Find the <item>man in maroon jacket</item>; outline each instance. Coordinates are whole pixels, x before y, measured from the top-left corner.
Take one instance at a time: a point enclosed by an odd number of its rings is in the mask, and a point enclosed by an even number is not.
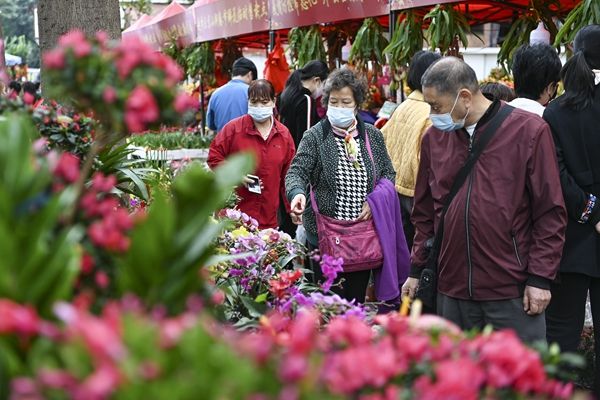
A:
[[[544,340],[545,336],[544,311],[550,300],[550,282],[555,278],[561,257],[567,218],[560,185],[559,174],[551,132],[546,123],[536,115],[515,108],[505,120],[480,156],[471,173],[452,201],[445,216],[444,231],[438,263],[438,313],[465,329],[481,328],[489,324],[498,329],[512,327],[524,341]],[[459,170],[488,123],[506,103],[488,100],[480,91],[475,73],[467,64],[457,58],[447,57],[432,65],[422,78],[424,99],[431,107],[432,126],[423,137],[412,219],[416,229],[410,277],[403,287],[403,295],[414,297],[420,274],[427,261],[427,243],[433,237],[440,218],[445,199]]]

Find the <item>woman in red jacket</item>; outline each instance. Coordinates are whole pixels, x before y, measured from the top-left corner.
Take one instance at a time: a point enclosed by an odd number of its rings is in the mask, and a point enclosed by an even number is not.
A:
[[[293,139],[288,129],[274,118],[273,111],[275,104],[275,93],[273,85],[267,80],[261,79],[252,82],[249,87],[248,94],[249,103],[248,114],[231,121],[218,133],[211,144],[207,163],[212,170],[229,156],[235,153],[249,151],[255,156],[256,167],[253,175],[248,175],[244,181],[244,185],[237,189],[237,193],[240,198],[239,209],[257,220],[261,229],[277,227],[277,212],[279,205],[280,195],[284,190],[284,179],[295,153]]]

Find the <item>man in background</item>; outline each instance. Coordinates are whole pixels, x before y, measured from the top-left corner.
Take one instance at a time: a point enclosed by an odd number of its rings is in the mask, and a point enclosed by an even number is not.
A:
[[[232,69],[232,79],[226,84],[215,91],[212,95],[209,102],[207,116],[207,126],[213,131],[220,132],[223,126],[232,120],[248,113],[248,89],[250,82],[257,79],[257,69],[255,64],[247,58],[241,57],[234,62]]]
[[[522,109],[533,113],[542,116],[546,105],[556,96],[562,65],[556,49],[549,45],[543,44],[527,45],[518,48],[514,55],[512,68],[514,80],[514,87],[517,97],[509,103],[513,107]]]

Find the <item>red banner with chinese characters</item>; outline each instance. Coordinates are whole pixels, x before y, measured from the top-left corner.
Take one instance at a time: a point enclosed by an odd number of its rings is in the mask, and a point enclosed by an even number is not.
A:
[[[133,31],[127,33],[130,35],[136,35],[140,37],[155,49],[159,50],[166,44],[171,41],[175,40],[181,45],[188,45],[194,42],[195,34],[195,30],[194,19],[191,13],[184,12]]]
[[[315,24],[335,22],[343,20],[356,19],[385,15],[389,14],[389,4],[388,0],[270,0],[271,29],[275,30]]]
[[[238,0],[221,0],[198,6],[190,10],[193,15],[195,20],[196,42],[201,42],[251,33],[269,30],[269,23],[268,0],[249,0],[242,2]]]
[[[391,0],[391,10],[401,10],[414,8],[434,5],[446,3],[453,3],[458,1],[456,0],[423,0]]]

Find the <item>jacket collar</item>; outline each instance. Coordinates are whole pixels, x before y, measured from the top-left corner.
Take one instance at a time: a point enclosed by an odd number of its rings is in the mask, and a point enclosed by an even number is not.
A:
[[[412,100],[424,102],[424,97],[421,91],[417,90],[415,90],[411,92],[407,98]]]
[[[261,133],[257,129],[252,118],[247,114],[242,117],[242,131],[247,134],[252,135],[256,135],[262,137]],[[277,134],[281,133],[280,128],[277,121],[275,117],[273,117],[273,123],[271,131],[269,134],[269,138],[270,138]]]

